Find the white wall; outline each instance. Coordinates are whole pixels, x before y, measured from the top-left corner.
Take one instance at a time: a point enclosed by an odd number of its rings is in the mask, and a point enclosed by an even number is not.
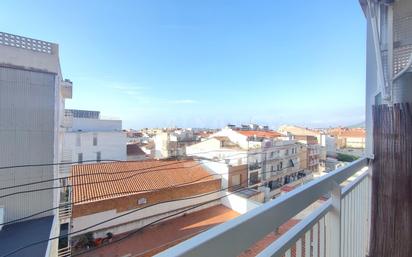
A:
[[[221,142],[218,140],[214,138],[209,138],[211,139],[205,139],[207,140],[188,146],[186,146],[186,154],[189,155],[206,154],[206,152],[217,150],[221,148]]]
[[[170,215],[175,210],[191,206],[195,204],[206,202],[223,196],[222,192],[211,193],[211,194],[196,198],[160,204],[136,211],[128,215],[107,222],[88,230],[81,232],[81,234],[91,231],[97,231],[96,236],[100,237],[105,235],[109,231],[115,234],[123,233],[135,229],[137,229],[151,222],[164,216]],[[73,225],[72,231],[75,231],[83,229],[91,225],[133,211],[133,210],[122,212],[118,212],[114,209],[111,210],[75,218],[73,218],[72,226]],[[210,204],[194,209],[196,211],[213,206],[220,202],[211,202]]]
[[[66,132],[64,136],[64,149],[71,152],[72,159],[73,163],[78,161],[78,153],[83,153],[83,160],[96,160],[97,155],[96,154],[97,152],[101,152],[101,160],[127,160],[127,141],[126,134],[120,131],[112,131],[110,132]],[[93,138],[95,134],[97,137],[97,144],[95,147],[93,144]],[[80,146],[77,146],[77,137],[80,136]]]
[[[79,131],[77,130],[86,131],[121,131],[122,129],[122,121],[120,120],[112,120],[96,119],[82,118],[78,118],[74,117],[73,120],[73,124],[71,130],[72,131]]]
[[[59,85],[58,76],[55,74],[0,67],[0,166],[6,166],[30,164],[53,163],[58,159],[56,155],[58,151],[57,147],[59,142],[57,142],[58,120]],[[0,199],[0,205],[5,206],[5,222],[51,208],[55,200],[52,189],[31,194],[22,194]],[[10,186],[42,180],[53,179],[55,170],[53,166],[18,168],[4,170],[0,171],[0,187]],[[5,190],[1,194],[7,194],[17,191],[49,187],[53,186],[52,181],[44,184]],[[0,54],[0,65],[4,60]],[[42,215],[45,216],[53,214],[49,212]]]
[[[235,194],[233,194],[226,192],[227,197],[223,198],[222,199],[221,201],[223,205],[241,214],[243,214],[249,211],[262,205],[262,203],[257,202],[240,196]]]
[[[248,142],[247,140],[247,136],[245,136],[231,129],[227,128],[223,128],[223,129],[217,132],[210,136],[210,137],[223,136],[227,137],[234,143],[238,144],[241,148],[246,149],[252,148],[258,146],[252,142]]]
[[[336,156],[336,138],[330,136],[326,136],[326,147],[327,155],[330,156]]]
[[[199,162],[203,165],[202,166],[208,169],[210,173],[215,174],[219,174],[221,178],[221,184],[222,188],[227,188],[228,186],[229,171],[229,167],[227,164],[223,163],[216,162],[212,161],[202,160]]]

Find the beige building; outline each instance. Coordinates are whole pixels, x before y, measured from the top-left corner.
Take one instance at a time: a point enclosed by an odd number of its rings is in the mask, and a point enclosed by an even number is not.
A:
[[[334,128],[327,131],[332,136],[336,138],[337,146],[338,149],[343,148],[354,148],[365,149],[366,133],[365,129],[361,128]]]
[[[302,143],[298,143],[298,149],[299,163],[300,170],[306,170],[308,169],[307,152],[307,145]]]
[[[316,138],[317,137],[305,135],[295,135],[294,138],[295,139],[299,142],[306,145],[307,151],[306,150],[306,155],[307,169],[313,172],[319,172],[320,170],[320,162],[321,148]]]

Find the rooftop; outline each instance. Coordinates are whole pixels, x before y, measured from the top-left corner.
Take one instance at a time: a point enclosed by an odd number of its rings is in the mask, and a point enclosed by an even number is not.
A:
[[[253,130],[238,130],[237,132],[245,136],[249,137],[266,138],[276,138],[281,136],[281,134],[275,131],[271,131]]]
[[[329,130],[329,133],[334,136],[345,137],[364,137],[366,136],[366,132],[365,129],[361,128],[334,128]]]
[[[40,218],[21,222],[9,225],[4,226],[0,233],[0,256],[3,256],[12,251],[29,244],[40,240],[49,239],[53,221],[53,216],[48,216],[46,217]],[[48,246],[47,242],[41,244],[35,245],[26,249],[22,250],[15,254],[9,255],[11,257],[21,257],[44,256],[46,255],[46,251]]]
[[[130,254],[133,256],[151,256],[212,227],[232,219],[240,215],[236,212],[222,205],[219,205],[198,211],[154,225],[129,237],[128,239],[120,241],[117,243],[108,245],[104,247],[79,256],[98,257],[121,256],[126,256]],[[125,234],[115,236],[113,240],[124,237]]]
[[[72,170],[73,200],[75,202],[83,201],[87,199],[94,198],[86,202],[97,201],[129,195],[139,194],[137,191],[151,190],[174,186],[181,184],[187,185],[216,179],[198,162],[191,160],[178,161],[172,160],[149,160],[145,161],[129,161],[76,165],[72,166]],[[104,183],[97,183],[104,181]]]
[[[127,154],[128,156],[137,155],[146,155],[146,153],[140,148],[138,144],[134,143],[130,144],[127,144]]]
[[[0,32],[0,54],[1,58],[0,65],[14,68],[59,74],[61,74],[58,55],[59,55],[58,45],[56,44],[44,41],[11,34],[3,32]]]

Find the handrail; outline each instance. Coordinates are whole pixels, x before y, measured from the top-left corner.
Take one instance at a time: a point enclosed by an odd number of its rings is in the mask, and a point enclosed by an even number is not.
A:
[[[256,256],[261,257],[268,256],[275,257],[279,257],[284,256],[284,253],[293,246],[294,246],[297,240],[298,240],[308,231],[323,217],[332,209],[332,200],[330,199],[321,205],[323,206],[318,208],[306,217],[275,241],[272,243]],[[343,198],[359,185],[359,184],[370,175],[366,169],[362,174],[341,189],[342,193],[341,197]]]
[[[302,237],[302,235],[309,230],[323,217],[332,209],[332,202],[329,198],[329,200],[322,204],[322,206],[317,209],[289,230],[279,238],[267,247],[261,252],[256,256],[259,257],[268,256],[279,257],[283,256],[285,252],[293,246],[298,239]]]
[[[318,179],[301,186],[294,190],[272,201],[266,203],[259,207],[252,210],[247,213],[211,229],[182,243],[175,246],[155,256],[236,256],[248,248],[263,237],[276,229],[324,195],[332,190],[334,183],[340,184],[346,180],[364,167],[368,165],[368,158],[363,158],[353,162],[349,165],[338,169]]]

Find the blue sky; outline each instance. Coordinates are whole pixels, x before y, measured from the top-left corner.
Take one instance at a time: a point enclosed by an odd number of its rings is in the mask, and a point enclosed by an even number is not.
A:
[[[286,123],[317,127],[354,124],[364,120],[365,77],[365,19],[357,0],[300,0],[290,1],[270,0],[266,1],[220,0],[195,1],[191,0],[107,1],[25,1],[3,0],[0,4],[0,31],[26,36],[58,43],[60,47],[60,59],[64,76],[74,82],[73,99],[66,102],[68,108],[100,110],[103,116],[122,118],[124,128],[135,128],[159,126],[204,127],[219,127],[229,123],[241,123],[252,122],[276,126]]]

